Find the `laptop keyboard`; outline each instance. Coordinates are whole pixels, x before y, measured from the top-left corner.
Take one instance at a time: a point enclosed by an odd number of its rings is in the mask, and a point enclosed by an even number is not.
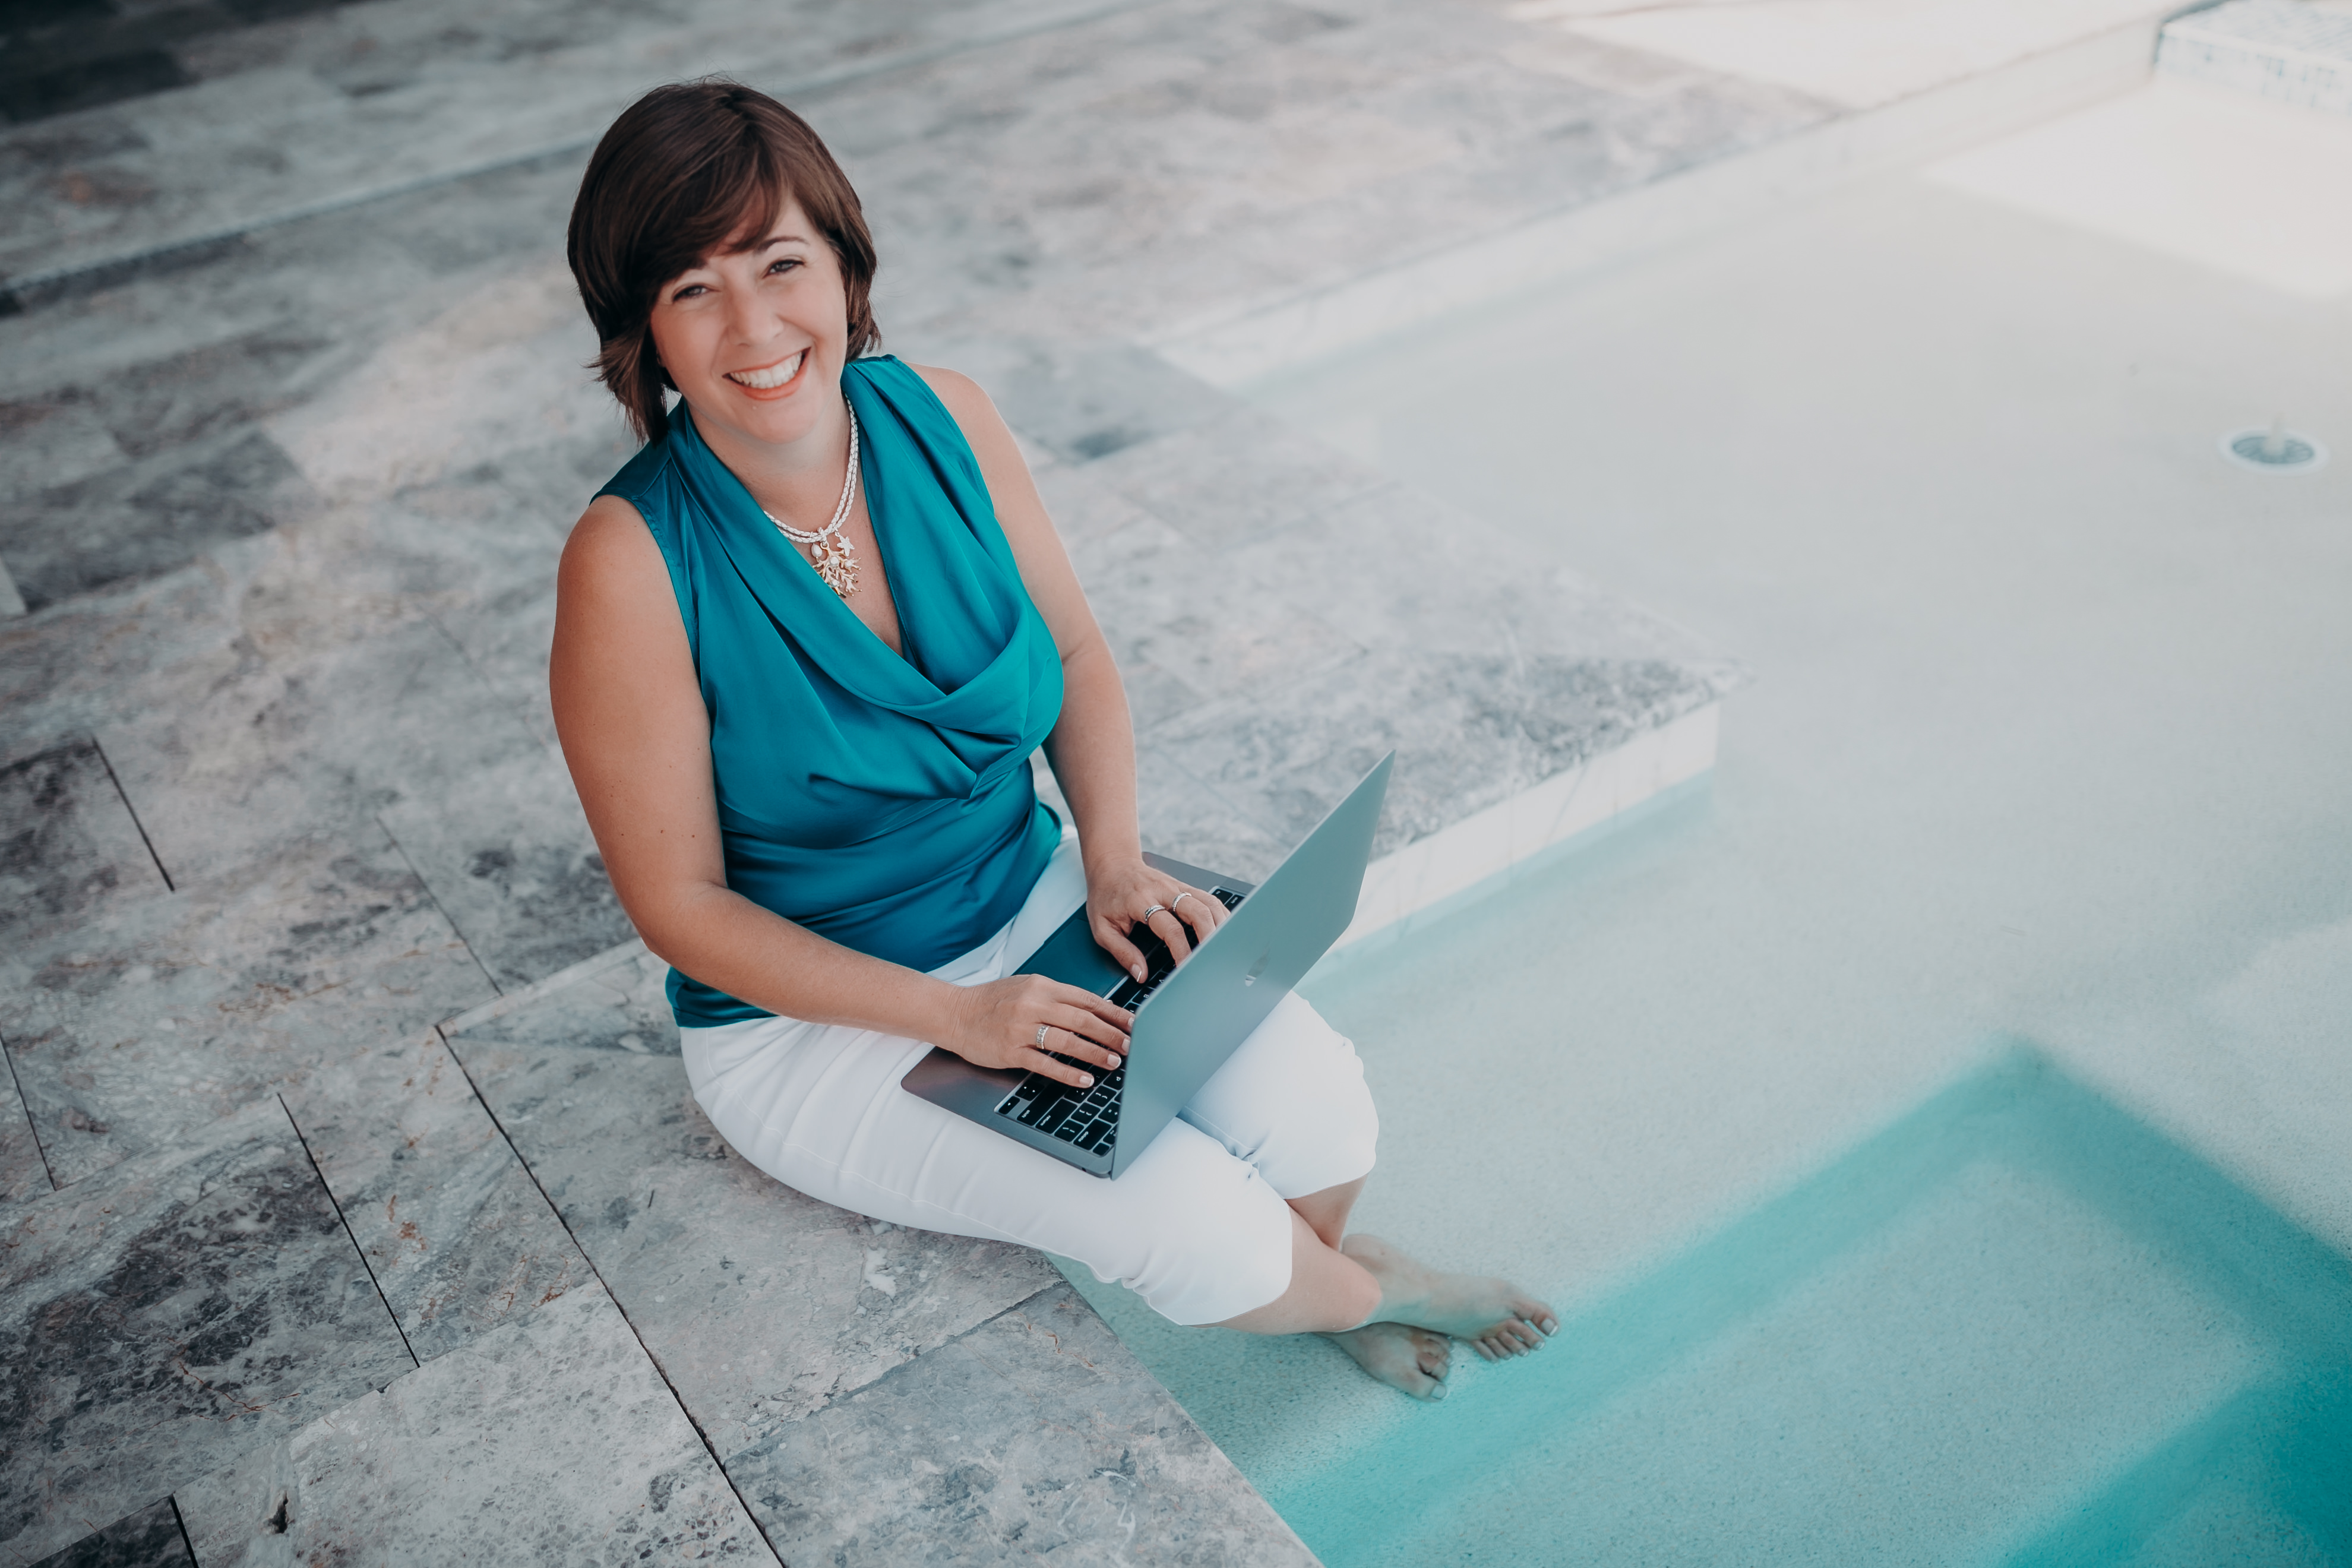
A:
[[[1090,1089],[1082,1089],[1032,1071],[996,1109],[996,1112],[1093,1154],[1107,1152],[1114,1146],[1125,1065],[1098,1078]],[[1144,982],[1125,981],[1108,999],[1130,1012],[1148,999],[1177,967],[1170,949],[1156,934],[1144,931],[1135,939],[1148,967]],[[1238,907],[1244,896],[1219,887],[1211,891],[1230,910]],[[1066,1063],[1096,1071],[1091,1065],[1057,1053],[1047,1053]]]

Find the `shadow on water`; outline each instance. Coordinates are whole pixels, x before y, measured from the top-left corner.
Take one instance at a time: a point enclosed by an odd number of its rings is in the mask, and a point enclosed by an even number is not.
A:
[[[1790,1562],[2078,1564],[2352,1563],[2352,1264],[2204,1161],[2018,1045],[1783,1196],[1576,1319],[1517,1376],[1481,1381],[1342,1463],[1271,1499],[1332,1568],[1445,1563]]]

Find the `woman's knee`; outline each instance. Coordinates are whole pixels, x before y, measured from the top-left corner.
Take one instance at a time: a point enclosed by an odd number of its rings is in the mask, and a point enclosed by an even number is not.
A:
[[[1110,1270],[1086,1258],[1098,1275],[1115,1275],[1170,1320],[1186,1325],[1218,1322],[1279,1298],[1291,1284],[1292,1212],[1256,1171],[1192,1128],[1172,1126],[1116,1185],[1124,1189],[1111,1251],[1123,1259]]]
[[[1283,1026],[1266,1056],[1241,1090],[1247,1101],[1219,1106],[1250,1127],[1245,1152],[1285,1199],[1309,1194],[1367,1175],[1375,1162],[1379,1128],[1377,1108],[1355,1047],[1303,1000],[1292,995],[1268,1021]]]

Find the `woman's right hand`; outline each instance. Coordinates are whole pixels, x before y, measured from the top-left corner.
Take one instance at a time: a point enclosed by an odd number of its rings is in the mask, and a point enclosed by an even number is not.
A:
[[[1048,1050],[1108,1069],[1118,1068],[1127,1053],[1133,1016],[1093,993],[1037,974],[1017,974],[988,984],[961,988],[950,1006],[949,1027],[933,1042],[979,1067],[1035,1071],[1076,1088],[1092,1087],[1094,1075],[1046,1054]]]

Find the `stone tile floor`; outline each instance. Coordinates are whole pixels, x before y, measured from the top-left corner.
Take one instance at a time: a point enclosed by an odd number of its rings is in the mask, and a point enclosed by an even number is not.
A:
[[[842,153],[877,225],[889,346],[979,376],[1026,443],[1122,659],[1141,725],[1147,840],[1189,860],[1260,874],[1372,756],[1402,748],[1382,850],[1419,839],[1717,700],[1740,674],[1696,637],[1528,558],[1498,532],[1276,424],[1139,347],[1822,126],[1829,103],[1440,0],[1169,0],[752,5],[750,0],[106,4],[7,12],[0,147],[0,1030],[18,1103],[0,1114],[0,1335],[7,1339],[0,1555],[6,1563],[565,1560],[1307,1562],[1305,1549],[1039,1257],[876,1226],[779,1189],[727,1151],[689,1101],[653,961],[630,940],[555,751],[541,676],[563,530],[628,448],[581,366],[593,348],[560,258],[561,226],[589,139],[642,86],[716,68],[786,92]]]

